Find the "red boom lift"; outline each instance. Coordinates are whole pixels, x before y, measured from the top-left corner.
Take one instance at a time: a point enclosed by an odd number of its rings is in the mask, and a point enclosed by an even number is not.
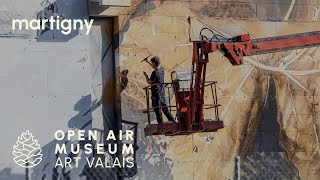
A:
[[[173,123],[151,124],[150,119],[150,112],[152,112],[154,108],[149,108],[149,94],[150,86],[144,88],[146,92],[147,108],[148,109],[143,112],[148,114],[148,125],[144,130],[146,136],[155,135],[186,135],[201,132],[213,132],[224,127],[223,122],[219,118],[219,114],[218,107],[220,106],[217,101],[216,84],[218,82],[206,82],[206,66],[209,61],[208,54],[217,51],[221,51],[224,55],[231,63],[233,65],[239,65],[243,64],[243,57],[247,56],[263,54],[289,50],[318,46],[320,45],[320,31],[297,34],[257,39],[251,39],[249,34],[242,35],[227,39],[219,39],[218,36],[213,33],[214,41],[202,35],[202,40],[193,42],[193,53],[191,75],[191,79],[188,80],[190,84],[190,88],[180,88],[181,82],[186,81],[174,77],[176,73],[172,72],[172,82],[159,84],[166,87],[169,91],[170,87],[174,89],[176,105],[171,107],[170,100],[170,91],[169,94],[169,103],[168,107],[177,111],[178,123]],[[210,87],[213,99],[213,104],[204,104],[204,93],[205,87]],[[214,109],[215,119],[209,121],[204,119],[203,112],[204,107],[206,109]]]

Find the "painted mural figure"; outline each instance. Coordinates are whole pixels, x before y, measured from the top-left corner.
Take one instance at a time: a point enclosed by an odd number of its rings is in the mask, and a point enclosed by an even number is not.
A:
[[[163,121],[161,113],[161,109],[169,121],[174,122],[175,120],[174,116],[172,115],[167,106],[168,103],[167,103],[165,95],[165,88],[163,84],[160,83],[164,83],[164,70],[160,65],[160,61],[159,57],[155,56],[150,61],[150,63],[147,59],[143,59],[155,70],[152,73],[150,79],[146,72],[143,72],[146,79],[147,83],[152,85],[151,88],[151,94],[152,106],[154,109],[157,119],[158,124],[164,123],[163,122]],[[161,104],[161,108],[160,107]]]

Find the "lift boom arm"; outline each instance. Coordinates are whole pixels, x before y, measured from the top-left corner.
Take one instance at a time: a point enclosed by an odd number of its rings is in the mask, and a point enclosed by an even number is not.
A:
[[[231,42],[203,42],[203,50],[202,54],[210,53],[216,51],[222,51],[225,57],[227,57],[233,65],[241,65],[243,56],[257,55],[282,51],[297,49],[311,47],[320,46],[320,31],[314,31],[316,32],[311,32],[289,35],[281,36],[264,38],[256,39],[251,39],[249,34],[242,35],[234,37],[229,40]]]
[[[190,86],[190,108],[191,114],[192,126],[195,126],[203,124],[203,112],[204,96],[204,92],[206,73],[206,66],[209,61],[208,54],[217,51],[221,51],[228,60],[234,65],[239,65],[243,64],[243,57],[247,56],[263,54],[276,52],[311,47],[320,46],[320,31],[314,31],[316,32],[311,32],[289,35],[256,39],[251,39],[249,34],[246,34],[234,37],[223,42],[215,41],[217,42],[209,42],[204,40],[194,42],[193,47],[192,76]]]

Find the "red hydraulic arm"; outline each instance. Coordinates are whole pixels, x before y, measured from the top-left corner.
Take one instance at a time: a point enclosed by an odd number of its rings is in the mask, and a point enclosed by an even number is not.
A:
[[[289,35],[274,37],[255,39],[251,39],[248,34],[237,36],[228,40],[230,42],[208,42],[204,41],[200,42],[194,42],[197,43],[201,43],[202,49],[202,54],[207,54],[216,51],[221,51],[226,54],[223,55],[228,58],[233,65],[241,65],[243,56],[247,56],[254,55],[270,53],[282,51],[311,47],[320,46],[320,31],[314,31],[316,32],[311,32]]]
[[[311,32],[289,35],[257,39],[251,39],[249,34],[242,35],[231,38],[224,42],[219,42],[198,41],[194,42],[193,47],[192,74],[189,96],[191,100],[189,106],[189,110],[191,111],[191,115],[192,124],[189,126],[201,126],[203,123],[203,114],[204,94],[206,67],[208,61],[208,54],[217,51],[221,51],[228,60],[234,65],[239,65],[243,64],[243,57],[246,56],[262,54],[296,49],[319,46],[320,44],[320,30],[315,32]]]

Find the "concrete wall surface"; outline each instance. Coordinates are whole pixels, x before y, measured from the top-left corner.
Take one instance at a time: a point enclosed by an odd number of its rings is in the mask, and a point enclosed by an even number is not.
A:
[[[29,3],[21,0],[1,0],[0,5],[0,113],[1,117],[0,136],[0,180],[15,179],[192,179],[234,179],[237,175],[235,169],[236,157],[240,157],[240,179],[320,179],[320,146],[319,89],[320,51],[317,47],[246,57],[242,66],[234,66],[218,52],[210,54],[206,79],[218,81],[218,98],[220,106],[220,118],[224,121],[225,127],[217,132],[192,134],[187,136],[155,136],[145,137],[143,129],[147,124],[147,115],[141,112],[147,108],[143,87],[147,86],[142,71],[151,74],[152,69],[148,64],[140,62],[147,56],[159,56],[165,71],[165,81],[169,83],[171,71],[189,71],[191,67],[192,47],[190,40],[198,40],[201,29],[206,27],[227,38],[242,34],[249,34],[253,38],[258,38],[314,31],[320,31],[320,0],[287,0],[283,1],[245,0],[216,1],[206,0],[131,0],[130,7],[104,6],[82,0],[35,0]],[[104,138],[107,129],[136,129],[135,140],[135,166],[131,169],[88,168],[85,160],[81,160],[78,168],[55,168],[54,163],[58,157],[53,152],[56,144],[67,144],[78,143],[74,140],[57,142],[54,138],[54,132],[59,129],[64,131],[98,129]],[[53,15],[67,18],[96,19],[90,35],[85,35],[85,31],[73,31],[66,37],[56,30],[41,31],[23,30],[12,31],[11,20],[15,18],[30,19]],[[22,168],[16,165],[12,158],[12,148],[21,132],[30,131],[40,143],[44,159],[34,168]],[[205,118],[212,118],[214,114],[211,110],[204,110]],[[205,102],[209,101],[209,92],[205,91]],[[94,156],[81,153],[76,155],[80,157]],[[156,123],[155,115],[151,114],[152,123]],[[60,157],[73,156],[69,154]]]
[[[128,8],[103,8],[92,5],[90,11],[92,15],[108,16],[117,14],[119,27],[119,41],[120,72],[127,71],[127,82],[125,88],[121,93],[121,99],[122,119],[138,123],[138,146],[137,155],[143,158],[138,160],[138,167],[137,177],[147,179],[233,179],[235,175],[235,158],[240,155],[241,163],[241,179],[319,179],[320,172],[319,139],[318,95],[319,49],[315,47],[312,48],[261,55],[244,58],[244,65],[235,67],[219,53],[210,53],[206,79],[218,81],[218,94],[220,107],[220,118],[225,122],[225,128],[215,133],[200,133],[187,136],[178,136],[170,137],[160,136],[144,137],[143,129],[147,124],[147,116],[141,112],[147,107],[143,87],[148,86],[141,71],[152,72],[152,67],[140,61],[150,55],[159,56],[165,71],[165,80],[169,83],[171,71],[189,71],[191,66],[192,50],[190,39],[197,40],[201,29],[206,27],[227,38],[242,34],[250,34],[251,38],[258,38],[314,31],[319,31],[319,1],[172,1],[141,1],[137,0],[131,2],[132,6]],[[213,118],[213,112],[209,110],[204,112],[207,118]],[[152,114],[153,123],[156,123],[154,114]]]

